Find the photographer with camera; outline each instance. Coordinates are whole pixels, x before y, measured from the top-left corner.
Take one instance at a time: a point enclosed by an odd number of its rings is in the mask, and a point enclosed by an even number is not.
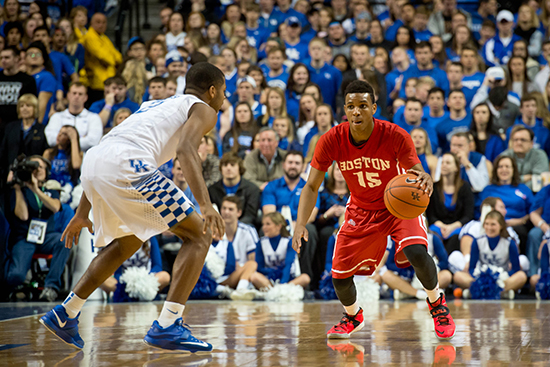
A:
[[[14,182],[11,192],[10,209],[12,214],[9,219],[11,234],[11,241],[14,245],[9,252],[8,261],[5,269],[7,285],[12,288],[19,286],[25,281],[26,275],[31,266],[32,257],[35,252],[43,254],[52,254],[50,269],[46,277],[44,288],[38,300],[52,302],[56,300],[61,286],[61,277],[70,252],[60,240],[62,232],[55,232],[54,214],[61,210],[61,204],[59,198],[59,191],[46,189],[46,183],[50,168],[50,162],[41,156],[35,155],[21,161],[12,167],[8,180]]]
[[[31,94],[25,94],[19,98],[17,105],[17,112],[19,119],[9,123],[6,127],[4,135],[0,144],[0,186],[6,182],[6,178],[8,174],[8,168],[20,154],[24,154],[27,156],[38,155],[42,155],[49,146],[45,135],[44,126],[37,122],[38,112],[38,101],[37,97]]]

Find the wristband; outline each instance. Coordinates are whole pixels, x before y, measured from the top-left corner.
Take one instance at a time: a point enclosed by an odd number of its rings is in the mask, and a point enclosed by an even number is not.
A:
[[[113,106],[108,104],[106,104],[103,109],[110,111],[111,111]]]
[[[543,219],[541,219],[537,225],[537,227],[541,228],[542,225],[545,224],[545,220]]]

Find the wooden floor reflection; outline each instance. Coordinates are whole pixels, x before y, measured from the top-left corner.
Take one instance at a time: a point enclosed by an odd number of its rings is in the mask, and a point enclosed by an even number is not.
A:
[[[82,352],[77,352],[57,340],[38,323],[39,315],[0,322],[0,366],[6,366],[287,366],[422,366],[426,365],[527,366],[550,366],[550,303],[533,301],[451,302],[449,306],[457,325],[457,333],[450,343],[439,343],[433,332],[433,326],[425,302],[394,302],[380,301],[364,304],[366,323],[364,330],[352,336],[350,341],[327,343],[325,332],[341,316],[342,308],[337,302],[320,302],[287,304],[252,302],[215,301],[211,302],[189,302],[186,320],[192,326],[195,335],[215,345],[211,354],[194,355],[165,352],[147,347],[141,340],[152,322],[157,316],[162,305],[158,303],[128,304],[87,304],[81,316],[80,330],[86,345]]]

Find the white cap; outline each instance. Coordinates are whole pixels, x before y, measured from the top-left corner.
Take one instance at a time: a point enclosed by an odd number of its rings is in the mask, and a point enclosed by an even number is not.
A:
[[[257,86],[255,80],[251,76],[247,75],[245,77],[241,78],[237,81],[237,86],[244,82],[247,82],[251,84],[253,88],[256,88]]]
[[[496,18],[497,23],[502,21],[504,20],[508,22],[514,22],[514,17],[513,13],[507,10],[503,10],[499,12]]]
[[[493,66],[495,67],[491,67],[486,70],[486,76],[489,76],[494,78],[494,80],[504,80],[505,78],[505,74],[503,68],[499,66]]]

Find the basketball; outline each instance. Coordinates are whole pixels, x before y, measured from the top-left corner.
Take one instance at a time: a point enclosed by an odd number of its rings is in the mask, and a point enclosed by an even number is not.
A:
[[[413,174],[403,174],[395,177],[390,181],[386,187],[384,194],[384,202],[389,212],[393,215],[401,219],[414,219],[423,213],[429,204],[429,195],[422,190],[417,185],[417,176]]]

